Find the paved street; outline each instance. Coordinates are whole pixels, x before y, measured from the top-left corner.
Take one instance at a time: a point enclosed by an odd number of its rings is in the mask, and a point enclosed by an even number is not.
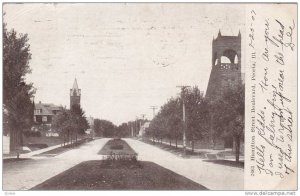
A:
[[[142,161],[151,161],[188,178],[210,189],[216,190],[220,190],[224,189],[229,190],[239,190],[243,189],[243,169],[235,168],[227,166],[218,165],[211,163],[204,162],[200,159],[184,159],[176,156],[168,152],[151,145],[132,139],[125,139],[128,143],[138,154],[138,159]],[[83,145],[76,149],[71,150],[54,157],[34,157],[34,159],[7,164],[4,164],[3,179],[3,190],[27,190],[56,175],[84,161],[101,159],[102,155],[97,155],[98,152],[109,139],[105,138],[103,139],[99,139]]]

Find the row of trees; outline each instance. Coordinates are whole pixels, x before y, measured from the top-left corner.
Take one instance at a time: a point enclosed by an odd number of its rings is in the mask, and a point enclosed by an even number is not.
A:
[[[115,135],[115,131],[117,126],[112,123],[112,122],[105,120],[99,119],[95,119],[94,122],[94,126],[95,136],[100,137],[114,137]]]
[[[60,135],[60,136],[64,138],[64,146],[67,142],[72,144],[78,140],[78,135],[84,135],[86,130],[90,127],[85,116],[84,112],[80,106],[76,104],[72,106],[70,110],[64,109],[59,113],[53,117],[52,124],[52,128],[56,130]]]
[[[135,136],[137,135],[141,125],[145,122],[147,121],[145,120],[139,119],[135,121],[130,121],[126,123],[122,123],[121,125],[117,126],[112,123],[112,122],[105,120],[99,119],[95,119],[94,122],[94,127],[95,135],[99,137],[129,137],[133,135]]]
[[[182,106],[182,102],[180,96],[175,98],[171,98],[167,103],[163,105],[158,113],[151,122],[146,134],[152,137],[153,141],[155,140],[169,139],[170,145],[173,139],[175,140],[175,144],[177,148],[177,142],[182,139],[183,122],[182,121],[183,117]],[[184,94],[183,92],[185,102],[186,116],[186,123],[187,127],[186,136],[188,140],[192,142],[192,151],[194,148],[194,142],[205,137],[208,133],[208,124],[206,123],[209,119],[208,110],[208,105],[198,87],[194,87],[190,89],[185,89]]]
[[[227,138],[232,138],[235,142],[236,160],[239,161],[239,156],[240,142],[243,138],[244,126],[244,85],[241,84],[233,88],[229,88],[220,99],[209,100],[204,97],[197,86],[184,90],[182,97],[171,98],[167,103],[163,105],[158,113],[151,122],[149,127],[146,131],[146,135],[154,140],[168,139],[170,143],[175,140],[176,148],[178,140],[182,140],[184,124],[183,121],[182,98],[185,102],[186,120],[186,137],[188,141],[191,141],[192,147],[192,152],[194,149],[194,144],[196,140],[212,140],[213,145],[216,145],[217,139],[221,138],[224,140]]]

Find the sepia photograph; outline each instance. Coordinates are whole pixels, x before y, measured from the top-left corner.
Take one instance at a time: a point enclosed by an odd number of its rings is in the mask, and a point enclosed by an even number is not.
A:
[[[297,130],[296,113],[289,119],[288,107],[296,111],[297,100],[278,91],[284,88],[289,92],[297,92],[296,82],[292,80],[296,72],[292,71],[273,94],[273,103],[268,97],[263,108],[269,111],[271,106],[280,111],[280,115],[275,111],[270,115],[258,109],[258,103],[263,103],[264,99],[259,97],[260,90],[270,93],[273,79],[269,76],[273,69],[264,68],[264,72],[258,71],[260,64],[257,60],[257,79],[262,74],[264,80],[256,79],[248,70],[253,69],[253,57],[268,59],[275,57],[277,62],[288,62],[288,50],[295,55],[291,44],[296,44],[297,4],[286,5],[292,13],[279,6],[275,7],[292,16],[294,29],[280,21],[279,13],[275,18],[261,19],[257,22],[259,17],[270,12],[263,12],[264,5],[256,5],[257,9],[251,8],[249,4],[235,3],[7,3],[2,4],[3,111],[2,138],[2,191],[99,190],[246,190],[246,178],[253,176],[252,183],[261,176],[284,179],[297,173],[296,139],[292,140],[292,128],[295,139]],[[257,94],[256,105],[245,96],[255,89]],[[276,38],[276,29],[279,23],[283,26],[281,41]],[[274,55],[271,46],[282,45],[282,52]],[[297,70],[296,56],[290,56],[294,63],[290,66]],[[286,148],[277,142],[288,142],[286,138],[291,139]],[[292,88],[284,86],[289,81],[293,81]],[[271,146],[276,153],[267,155]],[[266,40],[267,49],[259,38]],[[258,83],[252,89],[250,81]],[[270,37],[258,32],[268,32]],[[264,46],[263,53],[257,45]],[[269,185],[266,189],[278,189]],[[269,137],[270,126],[274,129]],[[262,185],[253,185],[251,190]],[[273,9],[272,4],[265,7]],[[252,161],[254,165],[245,166]],[[256,134],[255,138],[247,133]],[[284,124],[293,121],[293,125]],[[286,43],[289,34],[290,42]],[[255,117],[247,116],[253,113]]]

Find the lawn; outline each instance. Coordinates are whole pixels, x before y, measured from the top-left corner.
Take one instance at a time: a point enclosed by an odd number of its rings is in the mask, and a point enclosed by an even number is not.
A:
[[[26,158],[18,158],[20,159],[14,158],[10,158],[6,159],[3,159],[3,164],[7,164],[10,163],[8,164],[12,163],[24,161],[30,160],[32,159]]]
[[[95,160],[91,161],[83,162],[64,172],[32,188],[32,190],[206,190],[207,188],[156,164],[151,162],[130,161],[125,164],[118,164],[117,167],[109,165],[106,161]]]
[[[205,151],[197,152],[192,152],[191,150],[187,149],[186,150],[186,155],[184,155],[183,150],[183,148],[181,147],[176,148],[175,146],[171,146],[168,144],[155,142],[154,144],[152,141],[146,139],[142,140],[142,141],[148,144],[150,144],[160,148],[178,156],[186,158],[199,158],[204,159],[206,158],[205,154],[209,153]]]
[[[28,147],[33,151],[48,147],[56,145],[63,143],[63,139],[59,137],[50,137],[43,136],[39,137],[23,137],[24,146],[26,146]]]
[[[124,140],[118,139],[111,139],[113,140],[109,140],[98,153],[100,155],[109,155],[113,154],[118,155],[137,155],[137,154]]]
[[[210,162],[215,164],[224,165],[232,167],[242,168],[243,170],[244,166],[244,161],[239,161],[239,162],[228,160],[203,160],[206,162]]]
[[[25,146],[29,147],[31,151],[33,151],[45,148],[52,146],[58,145],[63,143],[64,142],[62,137],[47,137],[44,135],[40,136],[42,137],[23,137],[24,146]],[[78,135],[78,140],[83,139],[85,136]]]
[[[44,156],[51,157],[56,156],[69,150],[74,149],[74,147],[78,147],[83,144],[92,140],[91,138],[84,138],[86,139],[82,139],[78,141],[72,145],[70,144],[56,148],[39,154],[33,156]]]

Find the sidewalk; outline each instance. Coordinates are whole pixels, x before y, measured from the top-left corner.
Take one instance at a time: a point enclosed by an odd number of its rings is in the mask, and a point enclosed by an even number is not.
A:
[[[205,152],[207,154],[216,155],[221,152],[230,152],[233,150],[230,148],[226,148],[222,150],[208,149],[201,148],[201,149],[194,148],[194,152],[198,153]],[[235,155],[225,155],[227,156],[220,158],[222,159],[231,160],[235,160]],[[164,141],[160,142],[155,141],[155,144],[160,144],[162,143],[163,145],[170,146],[170,143]],[[180,148],[178,149],[183,148],[183,146],[182,144],[178,144],[177,147]],[[242,155],[240,155],[240,160],[244,160],[244,156]],[[147,143],[147,141],[145,141],[142,139],[138,139],[139,141]],[[186,149],[192,151],[192,148],[187,146]],[[172,142],[171,147],[175,147],[177,146],[173,143]],[[150,138],[147,140],[153,142],[153,139]],[[154,144],[153,146],[155,146]]]
[[[31,154],[31,159],[8,163],[3,164],[3,190],[27,190],[62,172],[84,161],[93,160],[101,160],[102,156],[97,154],[98,152],[109,139],[107,138],[103,138],[86,143],[79,147],[66,152],[54,157],[34,157],[35,152]],[[42,150],[48,150],[53,147],[51,147]],[[36,152],[41,153],[42,151]]]
[[[200,149],[194,148],[194,151],[197,152],[204,152],[202,151],[213,153],[217,153],[225,151],[230,151],[232,150],[228,148],[223,150],[206,149]],[[177,144],[178,149],[179,148],[183,148],[183,145],[181,144]],[[162,141],[162,143],[169,146],[170,144],[168,142]],[[186,149],[191,150],[192,150],[192,148],[187,146]],[[177,146],[173,143],[170,145],[173,147]],[[153,142],[153,139],[151,138],[148,139]],[[155,141],[155,143],[161,143],[156,141]],[[141,141],[143,141],[142,139]]]
[[[38,150],[32,151],[28,153],[20,154],[20,158],[31,158],[35,155],[36,155],[52,150],[57,148],[62,147],[63,144],[57,144],[59,145],[52,146],[45,148],[44,148]],[[7,159],[16,158],[16,155],[13,155],[9,156],[3,156],[3,159]],[[78,141],[80,141],[79,139]]]
[[[161,166],[171,170],[192,180],[212,190],[243,190],[244,184],[244,169],[238,168],[206,162],[200,159],[185,159],[177,156],[171,153],[146,143],[132,139],[124,139],[138,154],[138,159],[142,161],[150,161],[160,165]]]

